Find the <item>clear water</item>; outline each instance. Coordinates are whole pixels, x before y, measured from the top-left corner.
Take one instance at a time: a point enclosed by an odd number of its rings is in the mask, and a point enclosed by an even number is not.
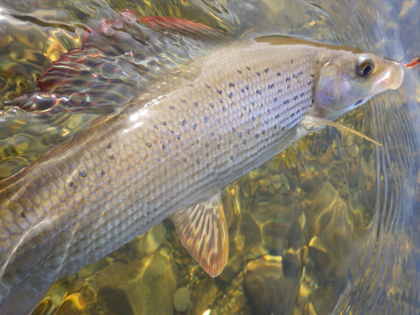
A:
[[[345,117],[342,122],[384,143],[384,148],[376,147],[360,139],[328,129],[318,134],[306,137],[262,167],[227,188],[224,197],[230,229],[230,264],[219,278],[211,279],[194,263],[179,243],[170,224],[165,222],[98,263],[85,268],[77,274],[56,282],[33,314],[201,314],[420,314],[420,223],[419,120],[420,84],[418,71],[413,71],[401,91],[378,97],[359,110]],[[113,77],[106,67],[89,68],[110,81],[98,87],[81,74],[79,79],[90,84],[85,94],[94,99],[95,109],[81,101],[72,84],[66,89],[55,92],[74,96],[73,103],[60,103],[50,111],[26,112],[6,102],[35,88],[37,77],[64,53],[73,48],[82,48],[85,28],[99,28],[103,19],[118,21],[121,10],[129,8],[143,15],[173,15],[196,20],[234,33],[238,36],[286,34],[360,48],[397,60],[409,60],[420,53],[420,38],[418,16],[420,5],[415,0],[397,1],[345,1],[261,0],[221,1],[209,0],[139,1],[94,0],[84,1],[3,1],[1,7],[10,17],[1,20],[0,99],[5,102],[0,123],[0,177],[6,177],[35,160],[44,152],[84,127],[96,117],[118,109],[118,105],[128,100],[161,70],[145,75],[140,66],[144,59],[145,43],[134,26],[126,26],[116,35],[100,37],[90,52],[94,53],[99,48],[114,65],[126,69],[127,76]],[[151,37],[157,44],[160,66],[170,67],[192,57],[207,45],[193,39],[188,41],[176,36],[169,41]],[[112,91],[104,96],[94,94],[99,89]],[[111,109],[100,104],[109,104],[109,99],[113,105]]]

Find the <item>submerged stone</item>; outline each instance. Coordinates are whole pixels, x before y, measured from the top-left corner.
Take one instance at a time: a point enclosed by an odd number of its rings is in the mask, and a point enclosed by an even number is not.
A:
[[[244,287],[247,298],[252,308],[252,313],[261,315],[282,314],[291,314],[298,292],[299,282],[298,278],[285,276],[284,269],[281,257],[270,257],[265,259],[261,258],[248,264],[244,281]]]

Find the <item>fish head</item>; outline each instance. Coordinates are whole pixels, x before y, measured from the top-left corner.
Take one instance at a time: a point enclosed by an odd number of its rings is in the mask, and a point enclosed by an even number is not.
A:
[[[363,104],[374,96],[388,90],[397,89],[401,86],[404,76],[404,72],[403,65],[397,62],[379,57],[370,53],[356,53],[348,51],[338,51],[330,52],[321,57],[319,73],[314,89],[314,103],[316,115],[331,120],[335,119],[347,112]]]

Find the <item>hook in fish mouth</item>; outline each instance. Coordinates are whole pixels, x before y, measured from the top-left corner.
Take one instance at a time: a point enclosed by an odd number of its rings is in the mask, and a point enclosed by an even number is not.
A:
[[[414,58],[408,63],[404,64],[405,67],[409,68],[413,68],[418,65],[420,64],[420,57],[416,57]]]

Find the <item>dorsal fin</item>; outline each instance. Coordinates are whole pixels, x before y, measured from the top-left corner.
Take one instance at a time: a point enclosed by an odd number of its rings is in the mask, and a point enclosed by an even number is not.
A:
[[[188,35],[205,37],[212,38],[220,38],[224,35],[221,31],[204,24],[186,19],[174,17],[162,16],[145,16],[138,18],[139,22],[155,30],[162,31],[168,30],[178,32],[182,34]]]
[[[200,203],[177,213],[171,217],[176,229],[178,237],[183,245],[191,255],[211,277],[217,277],[223,270],[228,261],[229,249],[228,230],[220,192],[208,201]]]

